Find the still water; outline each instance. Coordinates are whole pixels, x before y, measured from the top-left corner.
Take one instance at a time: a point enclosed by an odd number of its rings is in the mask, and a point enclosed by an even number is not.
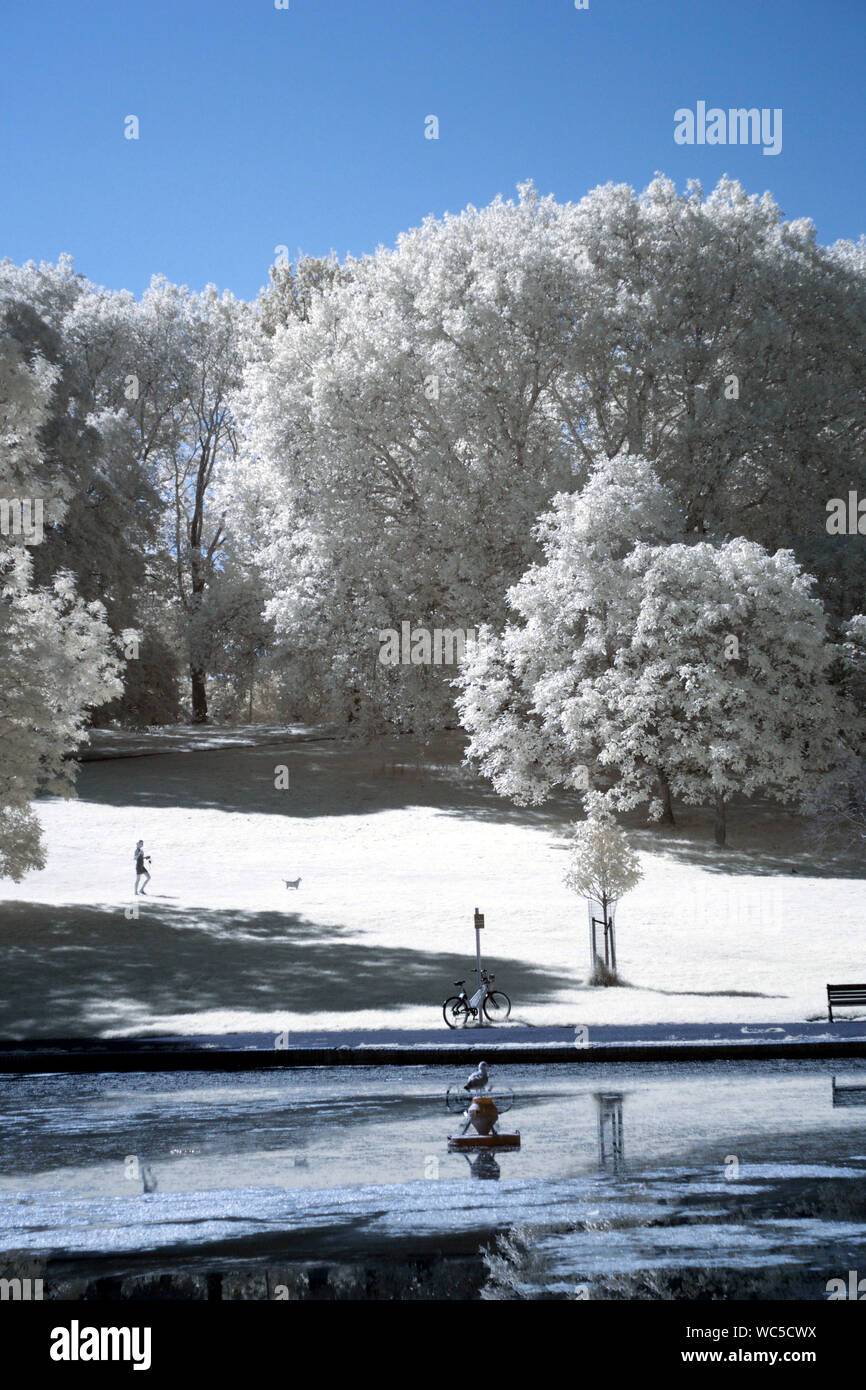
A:
[[[445,1107],[448,1087],[460,1089],[468,1067],[336,1068],[234,1075],[189,1073],[0,1078],[0,1241],[3,1249],[69,1261],[147,1251],[277,1250],[288,1259],[350,1258],[396,1248],[467,1250],[519,1227],[516,1276],[561,1296],[580,1281],[621,1281],[625,1296],[694,1296],[690,1285],[715,1270],[740,1271],[741,1296],[824,1297],[826,1278],[857,1268],[866,1278],[866,1061],[689,1064],[649,1066],[558,1065],[492,1068],[494,1092],[514,1105],[500,1117],[499,1130],[521,1132],[521,1150],[478,1161],[447,1150],[447,1136],[461,1129],[462,1118]]]

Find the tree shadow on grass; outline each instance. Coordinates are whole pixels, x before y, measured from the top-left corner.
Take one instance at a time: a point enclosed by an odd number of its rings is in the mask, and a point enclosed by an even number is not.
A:
[[[284,1012],[307,1014],[399,1009],[406,1006],[429,1006],[431,1027],[441,1018],[441,1004],[458,978],[471,978],[471,963],[464,954],[366,944],[340,925],[320,925],[297,914],[180,909],[148,903],[138,921],[126,919],[121,908],[8,903],[0,909],[0,1035],[7,1038],[93,1036],[146,1027],[156,1016],[219,1011],[269,1014]],[[520,1007],[552,1000],[563,988],[562,976],[521,962],[499,959],[487,962]]]
[[[420,805],[477,820],[551,827],[580,815],[580,798],[563,796],[540,807],[521,808],[498,796],[488,782],[461,765],[464,740],[458,735],[447,735],[428,748],[410,739],[389,738],[368,745],[347,739],[277,745],[261,748],[230,748],[88,762],[79,769],[77,795],[83,801],[120,807],[209,809],[248,814],[271,814],[294,818],[365,815]]]
[[[477,823],[509,824],[549,830],[564,850],[570,825],[583,817],[579,793],[559,793],[540,806],[520,807],[497,795],[489,782],[461,765],[465,738],[457,732],[443,735],[426,746],[413,739],[393,737],[368,744],[342,739],[248,748],[232,748],[92,762],[79,769],[78,792],[80,800],[117,807],[211,809],[240,814],[271,814],[293,819],[363,816],[420,806]],[[729,811],[729,845],[721,849],[714,844],[712,808],[676,805],[676,827],[648,823],[643,808],[621,818],[636,849],[723,875],[798,875],[820,878],[866,878],[862,851],[836,852],[818,845],[808,819],[774,803],[733,801]],[[289,787],[276,786],[277,771],[287,768]]]
[[[743,998],[782,999],[790,996],[777,993],[771,994],[764,992],[732,989],[724,990],[687,990],[664,989],[650,986],[629,986],[638,991],[673,997],[726,998]]]
[[[710,808],[694,807],[677,808],[675,827],[647,825],[635,816],[624,817],[623,823],[635,848],[722,875],[785,876],[808,878],[866,878],[866,865],[862,850],[835,850],[819,843],[809,819],[783,807],[758,800],[734,804],[729,813],[728,846],[715,846],[713,835],[713,812]]]

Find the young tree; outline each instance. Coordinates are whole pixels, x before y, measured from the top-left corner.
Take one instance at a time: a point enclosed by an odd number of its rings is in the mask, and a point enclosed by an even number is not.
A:
[[[565,881],[568,887],[591,902],[599,902],[606,941],[610,942],[610,968],[595,955],[595,933],[592,933],[591,985],[617,983],[616,951],[612,908],[621,896],[635,886],[643,876],[638,857],[601,797],[590,793],[587,798],[587,819],[574,827]]]
[[[853,754],[849,754],[836,765],[817,789],[808,806],[821,842],[829,841],[846,846],[866,845],[866,760]]]

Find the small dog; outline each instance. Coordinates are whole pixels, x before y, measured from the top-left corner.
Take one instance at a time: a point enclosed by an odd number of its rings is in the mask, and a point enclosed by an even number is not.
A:
[[[284,880],[287,889],[291,888],[297,890],[301,881],[299,876],[296,880]]]

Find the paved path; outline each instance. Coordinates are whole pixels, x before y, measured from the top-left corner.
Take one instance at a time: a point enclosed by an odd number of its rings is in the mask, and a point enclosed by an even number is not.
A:
[[[582,1043],[592,1048],[614,1045],[792,1041],[809,1042],[820,1040],[866,1040],[866,1019],[778,1024],[715,1024],[593,1025],[586,1028]],[[288,1036],[289,1048],[315,1048],[409,1046],[465,1048],[468,1044],[548,1046],[575,1047],[576,1026],[532,1026],[516,1024],[450,1030],[443,1025],[428,1029],[391,1029],[303,1032],[293,1031]],[[275,1044],[275,1034],[248,1033],[183,1039],[184,1045],[238,1049],[259,1048],[272,1049]],[[174,1039],[159,1039],[171,1044]]]
[[[526,1062],[665,1062],[770,1058],[866,1057],[866,1020],[780,1024],[680,1024],[536,1027],[521,1025],[463,1029],[388,1030],[235,1034],[171,1037],[0,1040],[0,1072],[183,1070],[253,1070],[275,1067],[336,1065],[427,1064],[477,1059],[485,1053],[503,1060]]]

